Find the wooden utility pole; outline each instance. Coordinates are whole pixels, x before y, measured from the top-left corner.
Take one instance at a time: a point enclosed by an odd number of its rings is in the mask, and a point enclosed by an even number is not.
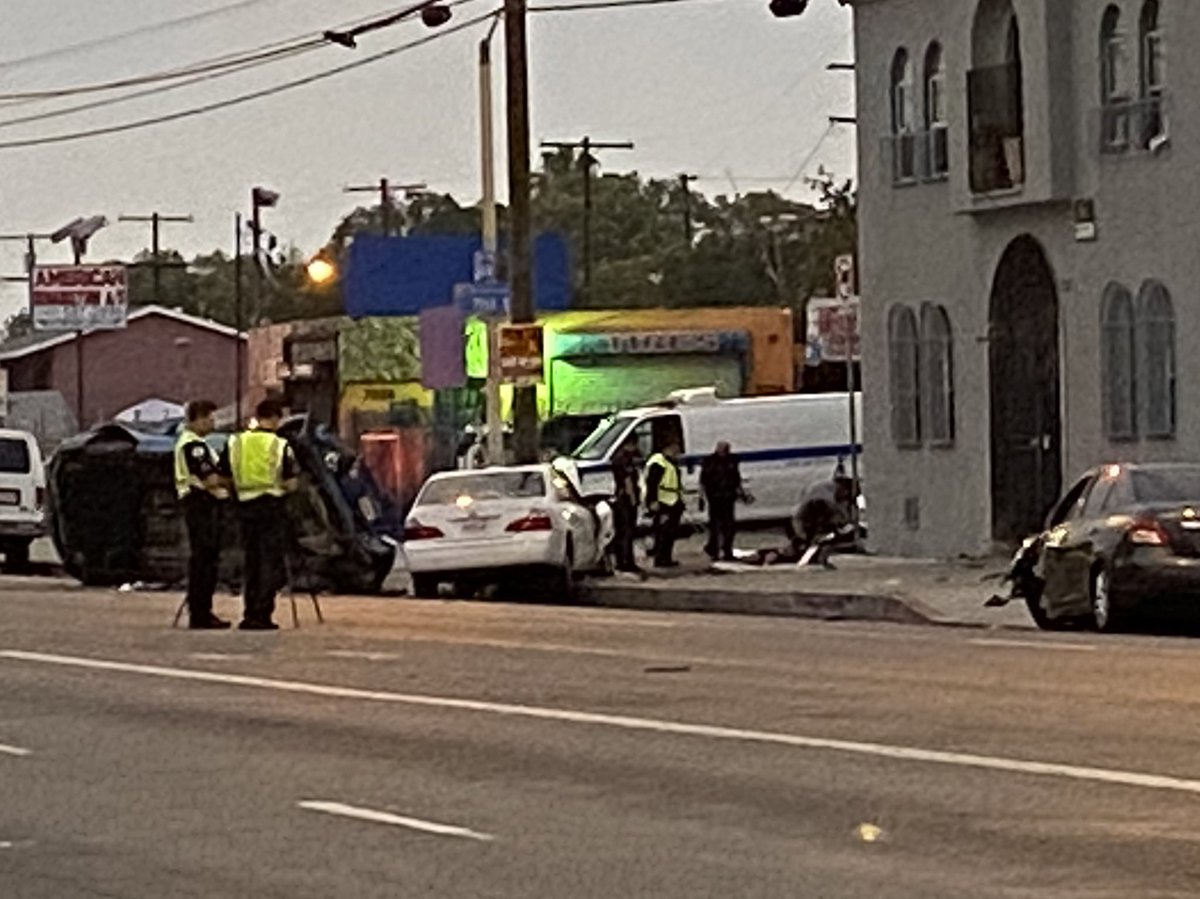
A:
[[[348,186],[343,189],[343,193],[378,193],[380,198],[381,220],[381,231],[384,236],[392,236],[391,218],[393,197],[395,193],[400,192],[411,194],[428,189],[428,185],[422,182],[407,184],[394,184],[387,178],[381,178],[377,185],[356,185]]]
[[[507,138],[510,216],[509,233],[509,275],[511,295],[511,321],[515,324],[527,324],[535,321],[532,287],[531,244],[532,240],[529,105],[528,100],[527,19],[527,0],[504,0],[506,61]],[[513,418],[516,462],[520,464],[536,462],[538,457],[538,419],[535,386],[517,386],[514,392]]]
[[[161,259],[160,226],[164,223],[190,224],[194,222],[192,215],[165,215],[155,212],[148,215],[119,215],[118,222],[149,223],[151,226],[151,250],[152,258],[149,264],[153,274],[153,298],[156,305],[162,305],[161,269],[165,267],[170,268],[186,268],[186,263],[163,263]]]

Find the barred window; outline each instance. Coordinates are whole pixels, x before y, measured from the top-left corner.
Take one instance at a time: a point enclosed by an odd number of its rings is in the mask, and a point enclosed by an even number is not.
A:
[[[898,446],[908,448],[919,447],[921,443],[920,386],[920,348],[916,316],[910,308],[896,305],[889,314],[889,377],[891,392],[891,414],[893,439]]]
[[[1145,436],[1152,438],[1173,438],[1176,430],[1176,379],[1175,324],[1172,302],[1166,289],[1160,282],[1148,281],[1139,292],[1137,309],[1138,357],[1138,379],[1140,388],[1141,429]]]
[[[924,398],[923,430],[933,446],[948,446],[953,444],[955,437],[952,334],[949,316],[943,306],[925,303],[921,309],[921,328],[920,355],[922,367],[921,387]]]
[[[1131,440],[1137,437],[1137,388],[1135,376],[1136,367],[1135,363],[1136,353],[1133,302],[1129,291],[1121,285],[1113,283],[1106,288],[1102,308],[1102,399],[1105,432],[1110,440]]]

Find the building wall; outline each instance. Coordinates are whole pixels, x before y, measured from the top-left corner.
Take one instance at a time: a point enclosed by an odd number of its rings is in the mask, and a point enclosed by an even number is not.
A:
[[[1200,334],[1200,307],[1193,295],[1200,283],[1200,256],[1194,249],[1195,210],[1200,208],[1200,182],[1194,177],[1200,154],[1200,80],[1200,60],[1185,51],[1200,38],[1200,4],[1163,2],[1160,15],[1171,61],[1168,73],[1171,147],[1159,155],[1137,152],[1112,157],[1099,153],[1099,36],[1104,3],[1089,1],[1015,0],[1021,22],[1029,183],[1018,194],[975,201],[966,178],[967,110],[966,74],[971,65],[975,0],[858,0],[855,12],[861,187],[859,214],[865,407],[866,479],[873,538],[881,551],[917,555],[976,553],[991,549],[989,306],[993,277],[1006,247],[1021,234],[1030,234],[1042,245],[1058,286],[1064,484],[1092,465],[1107,461],[1196,458],[1200,424],[1195,398],[1200,384],[1200,358],[1187,351]],[[1149,277],[1161,280],[1171,292],[1176,322],[1177,430],[1174,439],[1113,442],[1105,436],[1102,419],[1101,300],[1107,283],[1118,280],[1134,294]],[[950,448],[897,449],[890,430],[894,388],[888,378],[888,312],[898,302],[917,308],[924,302],[943,304],[950,316],[954,341],[955,442]],[[889,152],[891,63],[897,46],[906,46],[914,58],[919,96],[924,49],[935,39],[944,45],[951,170],[948,181],[893,187]],[[1095,242],[1076,242],[1071,198],[1094,199],[1099,234]],[[1119,2],[1136,67],[1138,2]],[[920,505],[919,528],[906,525],[905,504],[915,497]]]
[[[48,389],[60,392],[73,412],[78,409],[77,382],[78,363],[81,358],[84,379],[82,427],[90,427],[137,403],[153,398],[182,403],[201,394],[220,404],[232,402],[234,394],[235,338],[162,316],[150,315],[131,321],[126,329],[94,332],[84,336],[79,351],[75,340],[7,363],[18,389]]]

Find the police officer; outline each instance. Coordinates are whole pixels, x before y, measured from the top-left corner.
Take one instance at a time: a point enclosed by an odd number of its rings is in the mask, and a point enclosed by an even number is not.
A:
[[[684,508],[679,463],[681,447],[678,441],[672,440],[663,450],[651,456],[646,465],[646,505],[652,516],[654,532],[654,568],[676,568],[678,564],[673,558],[673,549]]]
[[[640,492],[638,466],[638,447],[636,439],[631,437],[625,440],[613,459],[612,466],[615,487],[614,500],[614,518],[616,567],[619,572],[639,573],[634,554],[634,539],[637,526],[640,501]]]
[[[275,630],[279,627],[272,621],[276,594],[286,581],[285,564],[288,529],[282,497],[295,488],[297,475],[295,459],[286,441],[275,433],[283,416],[281,404],[268,398],[256,406],[256,428],[235,435],[229,442],[226,463],[237,495],[244,553],[244,614],[239,630]]]
[[[217,585],[220,554],[220,523],[222,503],[229,496],[219,472],[218,458],[204,438],[214,430],[215,403],[205,400],[195,400],[188,403],[185,409],[186,422],[177,439],[174,450],[174,476],[177,493],[183,509],[189,543],[186,603],[189,611],[189,628],[194,629],[226,629],[230,623],[215,616],[212,611],[213,597]]]

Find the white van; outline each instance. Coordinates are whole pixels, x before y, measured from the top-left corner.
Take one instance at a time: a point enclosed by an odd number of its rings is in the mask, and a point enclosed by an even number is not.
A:
[[[44,513],[46,484],[42,457],[36,440],[29,432],[0,429],[0,551],[9,567],[28,565],[30,543],[47,533]]]
[[[795,395],[725,400],[717,399],[714,388],[674,392],[663,404],[620,412],[604,421],[572,454],[571,459],[583,494],[613,493],[612,457],[628,437],[636,438],[643,461],[674,438],[681,441],[683,482],[689,517],[698,515],[700,463],[721,440],[729,441],[740,461],[743,480],[756,502],[738,507],[738,521],[776,522],[790,520],[804,490],[813,483],[831,478],[839,462],[849,474],[851,449],[849,393]],[[861,394],[855,394],[856,433],[861,436]]]

